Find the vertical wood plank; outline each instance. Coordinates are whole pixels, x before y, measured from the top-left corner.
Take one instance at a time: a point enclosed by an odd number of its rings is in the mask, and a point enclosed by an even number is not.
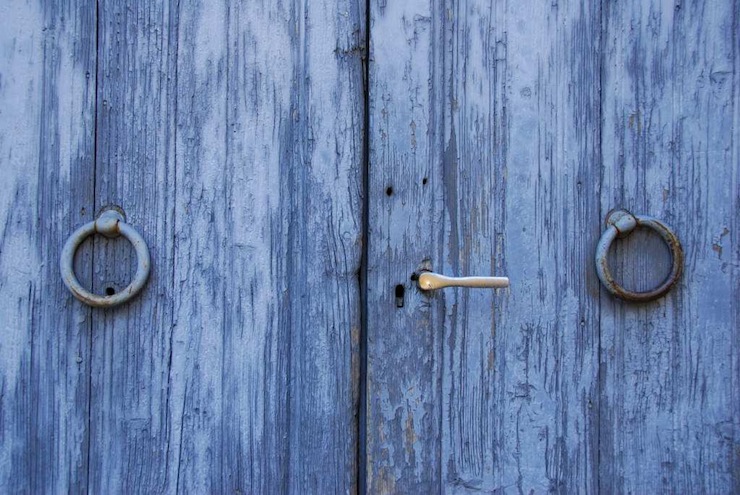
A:
[[[740,94],[738,18],[740,10],[736,1],[695,2],[642,1],[610,3],[605,16],[604,108],[602,213],[617,205],[662,219],[674,229],[683,244],[687,262],[681,282],[662,300],[641,305],[621,303],[602,292],[602,337],[601,490],[613,492],[636,493],[667,491],[679,493],[728,493],[738,490],[738,412],[740,408],[740,374],[738,370],[738,268],[740,261],[737,236],[740,187],[738,180],[738,148],[740,125],[738,98]],[[665,265],[663,250],[646,250],[642,257]],[[625,262],[625,253],[616,266],[628,279],[635,266]]]
[[[91,220],[93,191],[95,67],[95,3],[85,1],[44,3],[13,1],[0,5],[0,203],[0,386],[0,491],[4,493],[85,492],[87,487],[90,348],[90,310],[77,302],[65,288],[59,274],[59,255],[68,235],[82,223]],[[90,283],[90,245],[81,247],[77,262],[77,276],[85,285]]]
[[[421,2],[371,2],[370,130],[370,240],[368,306],[368,488],[377,492],[516,490],[523,492],[553,490],[596,490],[598,379],[598,286],[592,267],[592,251],[599,232],[599,69],[600,11],[577,2],[511,4],[478,2],[441,3]],[[511,291],[446,290],[430,295],[420,294],[407,277],[426,258],[430,267],[450,275],[508,274],[513,278]],[[407,285],[404,308],[395,308],[394,285]]]
[[[453,39],[451,51],[448,156],[445,166],[448,227],[444,241],[445,272],[461,274],[505,273],[511,278],[511,290],[492,294],[462,289],[444,294],[446,300],[444,380],[443,441],[444,478],[450,491],[513,490],[523,493],[552,491],[569,493],[597,491],[598,415],[598,282],[592,270],[593,249],[599,232],[599,52],[601,15],[598,4],[587,2],[522,2],[506,4],[466,3],[452,10]]]
[[[432,260],[437,251],[435,243],[440,241],[437,198],[441,185],[442,136],[446,87],[442,86],[444,50],[444,11],[423,0],[401,2],[370,1],[369,142],[367,309],[366,464],[368,493],[437,493],[440,489],[441,378],[442,334],[439,330],[440,305],[418,292],[409,277],[423,260]],[[396,298],[397,285],[404,293],[402,301]]]
[[[361,61],[364,18],[363,5],[354,2],[210,3],[183,1],[180,5],[177,102],[176,205],[174,284],[175,293],[171,409],[178,463],[172,475],[179,489],[186,492],[337,493],[356,489],[356,383],[361,223],[361,179],[363,118]]]
[[[150,249],[152,269],[147,286],[135,300],[112,310],[94,311],[93,342],[90,487],[93,492],[106,493],[149,491],[159,492],[175,488],[169,469],[177,457],[177,450],[172,450],[172,423],[169,413],[172,386],[170,373],[172,329],[175,189],[175,95],[177,48],[177,13],[170,2],[111,1],[99,3],[96,198],[97,208],[118,204],[126,212],[128,222],[142,234]],[[126,240],[96,237],[94,291],[103,295],[108,290],[119,291],[127,286],[135,271],[135,254]]]

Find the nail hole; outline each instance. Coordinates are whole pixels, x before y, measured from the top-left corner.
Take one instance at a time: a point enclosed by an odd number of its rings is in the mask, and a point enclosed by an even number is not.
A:
[[[115,289],[112,287],[107,287],[105,290],[106,295],[111,296],[115,294]]]
[[[423,185],[427,185],[428,181],[428,178],[424,177],[426,178],[423,178],[422,183]]]
[[[398,284],[395,288],[395,297],[396,307],[401,309],[404,305],[404,300],[405,288],[402,284]]]
[[[387,196],[391,196],[393,193],[393,189],[390,185],[386,190],[386,194]]]

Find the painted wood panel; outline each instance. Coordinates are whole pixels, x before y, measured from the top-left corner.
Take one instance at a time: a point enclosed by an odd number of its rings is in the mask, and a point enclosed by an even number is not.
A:
[[[11,1],[0,4],[0,191],[0,490],[4,493],[83,492],[86,488],[89,453],[90,343],[92,321],[90,308],[79,305],[64,287],[59,272],[59,254],[63,243],[74,228],[93,217],[95,105],[95,2],[37,2]],[[88,285],[91,281],[91,244],[81,247],[77,261],[78,278]]]
[[[355,2],[236,3],[187,2],[180,3],[176,138],[175,261],[172,274],[175,292],[172,361],[172,406],[179,457],[177,487],[185,491],[208,492],[215,491],[325,493],[353,491],[356,482],[356,396],[357,336],[359,332],[359,287],[357,275],[360,265],[363,89],[360,53],[364,11]]]
[[[366,440],[363,453],[366,472],[364,484],[369,493],[434,493],[439,491],[441,453],[438,439],[441,431],[442,403],[440,366],[443,334],[431,330],[439,320],[441,308],[415,289],[410,277],[419,265],[436,254],[440,236],[435,191],[441,187],[440,164],[443,158],[443,112],[434,110],[445,101],[442,68],[444,46],[436,43],[443,35],[439,12],[433,12],[427,2],[370,2],[369,117],[369,146],[367,296]]]
[[[173,429],[177,424],[171,416],[172,380],[170,372],[173,325],[172,309],[174,297],[172,283],[175,186],[175,96],[177,49],[177,11],[171,11],[166,2],[101,2],[98,7],[97,132],[95,180],[97,209],[111,204],[119,206],[126,212],[128,222],[142,234],[149,245],[152,264],[150,279],[143,292],[132,302],[109,311],[95,311],[93,315],[90,430],[91,434],[89,488],[94,493],[165,491],[173,480],[177,449],[173,453]],[[124,239],[108,240],[96,237],[93,286],[94,292],[119,291],[128,285],[134,272],[135,253]]]
[[[611,492],[731,493],[740,490],[739,455],[740,372],[738,368],[739,286],[738,228],[740,204],[738,145],[740,135],[739,8],[736,1],[686,2],[635,1],[609,4],[604,13],[603,126],[602,213],[618,205],[663,219],[677,232],[685,250],[686,266],[682,281],[665,299],[644,305],[623,304],[603,294],[601,300],[601,372],[602,376],[601,425],[601,489]],[[667,272],[661,251],[645,251],[642,259],[632,256],[638,267],[661,262],[663,275]],[[624,261],[630,255],[622,253],[624,279],[630,278],[635,265]],[[661,280],[653,275],[634,283],[653,284]]]
[[[598,204],[598,58],[594,56],[600,33],[600,13],[579,5],[509,5],[481,2],[435,4],[421,1],[391,4],[372,2],[370,89],[370,209],[367,484],[371,492],[534,490],[590,490],[596,486],[597,434],[596,426],[598,327],[598,286],[591,266],[593,238],[599,231]],[[429,295],[419,293],[408,277],[424,259],[430,268],[452,275],[508,274],[513,280],[509,291],[447,290]],[[394,307],[393,285],[405,283],[408,295],[403,308]],[[384,194],[386,187],[394,187],[391,197]]]
[[[605,3],[603,7],[585,3],[372,2],[371,7],[369,241],[366,484],[371,493],[496,491],[541,492],[730,492],[739,485],[736,470],[738,392],[737,327],[737,243],[733,243],[738,214],[737,6],[726,1],[678,7],[672,3]],[[687,246],[687,275],[679,288],[661,303],[633,306],[617,303],[598,285],[592,258],[608,210],[618,205],[663,218],[675,227]],[[642,289],[659,282],[669,263],[663,243],[641,232],[616,247],[613,264],[626,283]],[[509,291],[444,290],[428,296],[418,292],[408,276],[426,260],[426,266],[450,275],[507,274],[513,281]],[[404,307],[397,307],[394,286],[405,286]]]
[[[438,2],[198,2],[11,2],[0,5],[0,341],[0,492],[372,492],[737,492],[740,388],[737,329],[740,323],[738,150],[740,67],[737,2]],[[114,310],[90,310],[69,296],[58,275],[58,254],[67,235],[108,204],[121,205],[150,245],[154,267],[148,287],[133,303]],[[607,210],[619,206],[663,218],[676,229],[688,256],[683,280],[666,299],[645,305],[620,304],[599,287],[591,261]],[[97,292],[122,289],[133,271],[133,254],[123,240],[86,241],[77,258],[78,277]],[[616,246],[612,262],[626,284],[646,289],[667,270],[666,249],[653,237],[641,231]],[[424,295],[410,278],[421,266],[454,275],[498,274],[512,277],[507,291],[452,289]],[[367,33],[372,41],[368,74],[362,66]],[[360,266],[364,228],[367,256]]]
[[[3,186],[3,245],[0,279],[8,338],[2,342],[2,435],[0,489],[18,491],[316,493],[352,492],[356,489],[359,307],[362,206],[364,5],[352,2],[271,4],[267,3],[129,2],[70,3],[44,9],[20,3],[5,7],[0,89],[3,105],[2,170],[9,175]],[[148,286],[134,302],[112,310],[90,310],[70,297],[58,275],[58,254],[68,234],[102,206],[120,205],[150,246],[153,267]],[[124,288],[132,273],[133,254],[124,241],[95,238],[83,251],[77,273],[97,293]]]

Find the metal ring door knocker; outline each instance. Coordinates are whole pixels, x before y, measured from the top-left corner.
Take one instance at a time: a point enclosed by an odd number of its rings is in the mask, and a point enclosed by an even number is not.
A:
[[[676,235],[663,223],[654,217],[634,215],[623,209],[617,209],[608,213],[606,221],[607,229],[601,237],[596,249],[595,263],[598,276],[603,285],[615,296],[625,300],[637,302],[645,302],[657,299],[664,295],[676,284],[682,273],[684,260],[682,247]],[[660,286],[649,291],[643,292],[634,292],[621,287],[614,279],[608,267],[607,255],[612,243],[617,237],[623,238],[629,235],[637,226],[647,227],[657,232],[662,238],[669,248],[672,256],[672,267],[670,273]]]
[[[145,285],[149,275],[151,263],[148,247],[140,234],[125,222],[125,217],[122,211],[114,208],[110,208],[102,211],[95,220],[84,225],[75,231],[66,242],[61,254],[60,267],[62,278],[67,287],[77,299],[93,307],[113,307],[128,301],[136,295]],[[76,250],[87,237],[95,233],[103,235],[108,238],[125,237],[134,247],[138,260],[136,273],[133,280],[124,290],[109,296],[100,296],[87,291],[79,282],[74,272],[74,258]]]

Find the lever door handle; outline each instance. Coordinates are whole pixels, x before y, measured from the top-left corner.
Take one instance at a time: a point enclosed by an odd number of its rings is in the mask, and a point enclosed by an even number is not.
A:
[[[417,280],[419,288],[425,291],[439,289],[447,287],[489,288],[504,288],[509,287],[509,277],[487,277],[481,276],[459,277],[450,277],[426,271],[422,271],[419,275]]]

